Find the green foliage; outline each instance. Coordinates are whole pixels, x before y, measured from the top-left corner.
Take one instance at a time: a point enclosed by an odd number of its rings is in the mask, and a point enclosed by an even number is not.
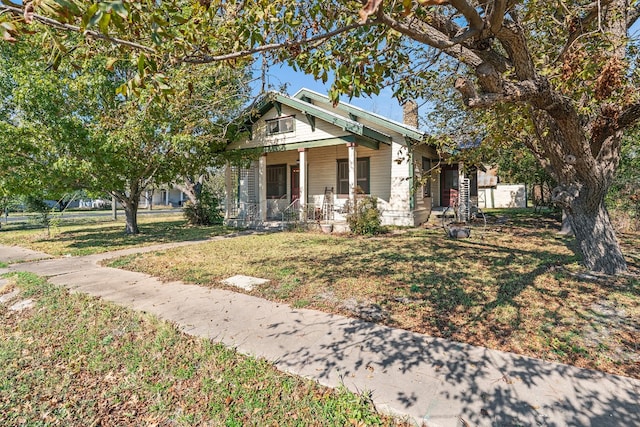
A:
[[[197,196],[196,203],[189,201],[186,202],[183,210],[186,220],[192,225],[218,225],[222,224],[224,219],[220,210],[220,204],[218,199],[207,186],[204,186],[202,190]]]
[[[372,235],[379,234],[383,229],[381,226],[381,214],[377,206],[377,198],[370,196],[361,197],[357,197],[353,208],[349,208],[349,213],[346,218],[352,232],[358,235]]]
[[[633,222],[633,226],[636,230],[640,230],[640,149],[638,146],[638,138],[640,138],[640,129],[637,129],[623,140],[621,151],[621,162],[614,181],[607,196],[607,200],[608,206],[624,216],[628,216]]]
[[[22,44],[12,45],[0,44],[3,61],[0,71],[0,182],[9,194],[27,194],[32,191],[60,194],[64,191],[78,189],[114,195],[129,210],[134,209],[140,196],[151,182],[162,183],[170,182],[182,176],[202,175],[212,164],[219,163],[230,131],[235,128],[228,124],[237,116],[248,94],[247,73],[243,68],[189,67],[174,66],[164,72],[174,80],[172,99],[157,97],[153,87],[138,87],[139,98],[128,99],[115,90],[135,72],[125,61],[110,64],[111,71],[104,68],[104,56],[97,55],[86,59],[81,68],[63,61],[55,72],[48,70],[37,49],[28,49]]]

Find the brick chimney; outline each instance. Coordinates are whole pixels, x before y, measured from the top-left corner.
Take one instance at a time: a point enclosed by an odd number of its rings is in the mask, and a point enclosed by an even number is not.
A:
[[[403,123],[407,125],[411,126],[418,129],[418,104],[413,100],[407,100],[402,104],[403,112]]]

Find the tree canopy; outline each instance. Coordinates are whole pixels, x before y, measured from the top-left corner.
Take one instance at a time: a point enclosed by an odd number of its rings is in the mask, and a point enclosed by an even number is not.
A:
[[[112,194],[125,208],[127,219],[127,232],[137,233],[136,212],[140,196],[151,183],[165,184],[193,174],[200,174],[216,162],[216,158],[224,149],[231,119],[237,116],[247,94],[247,73],[243,70],[175,67],[168,72],[174,82],[172,100],[161,97],[153,89],[138,87],[140,97],[128,99],[116,91],[133,73],[128,65],[111,64],[112,71],[106,71],[102,57],[85,58],[81,68],[71,62],[62,64],[55,72],[25,45],[8,46],[3,44],[0,83],[3,116],[0,121],[0,149],[3,166],[1,175],[4,190],[16,194],[31,194],[38,190],[42,196],[45,191],[83,189]]]

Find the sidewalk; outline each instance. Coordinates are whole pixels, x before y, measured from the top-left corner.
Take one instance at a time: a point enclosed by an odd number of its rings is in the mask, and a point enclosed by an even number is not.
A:
[[[237,348],[240,352],[269,359],[286,372],[317,379],[320,383],[334,387],[343,384],[353,391],[371,391],[374,402],[382,409],[411,417],[428,426],[640,426],[640,380],[611,375],[445,340],[307,309],[299,309],[238,293],[189,285],[179,282],[163,283],[148,275],[98,266],[100,260],[142,250],[130,249],[113,253],[79,257],[42,260],[9,265],[9,271],[28,271],[48,277],[51,282],[169,320],[187,333],[212,339]],[[0,247],[0,261],[16,260],[17,248]],[[141,249],[145,251],[160,249],[153,247]]]

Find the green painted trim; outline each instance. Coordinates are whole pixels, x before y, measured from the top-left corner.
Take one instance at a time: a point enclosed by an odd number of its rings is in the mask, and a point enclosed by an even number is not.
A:
[[[305,112],[305,117],[306,117],[308,122],[311,127],[312,131],[315,131],[316,125],[315,120],[315,116]]]
[[[374,150],[379,150],[380,142],[376,140],[368,138],[369,137],[357,137],[355,141],[357,144]]]
[[[227,146],[227,150],[240,150],[262,148],[264,152],[272,152],[293,151],[302,148],[316,148],[346,144],[352,142],[356,142],[356,137],[352,135],[348,136],[318,140],[284,144],[260,146],[248,146],[244,147],[234,146],[231,144]]]
[[[414,173],[415,175],[414,154],[410,147],[409,150],[409,174],[410,196],[409,200],[410,204],[410,210],[414,211],[415,207],[415,190],[414,186],[415,182]]]
[[[262,116],[272,108],[275,108],[281,116],[282,104],[300,111],[307,117],[313,130],[315,128],[316,118],[317,118],[342,129],[353,134],[366,137],[387,144],[391,144],[392,140],[390,136],[357,122],[298,98],[294,98],[278,93],[270,93],[263,99],[257,107],[257,113],[253,115],[252,119],[245,123],[248,127],[254,124],[258,118]],[[233,143],[228,147],[233,147],[237,145]]]
[[[392,138],[389,136],[367,127],[366,126],[363,130],[363,136],[365,136],[376,140],[390,145],[392,142]]]
[[[352,105],[340,102],[337,107],[344,111],[357,117],[361,117],[401,134],[416,141],[420,141],[425,138],[426,133],[407,126],[400,123],[366,111]],[[329,98],[317,93],[302,88],[296,95],[297,98],[302,99],[304,98],[326,103],[330,102]]]
[[[389,144],[391,143],[391,137],[355,121],[345,118],[309,103],[296,98],[291,98],[280,94],[276,94],[276,101],[288,106],[299,110],[307,115],[311,115],[354,134],[364,136]]]

